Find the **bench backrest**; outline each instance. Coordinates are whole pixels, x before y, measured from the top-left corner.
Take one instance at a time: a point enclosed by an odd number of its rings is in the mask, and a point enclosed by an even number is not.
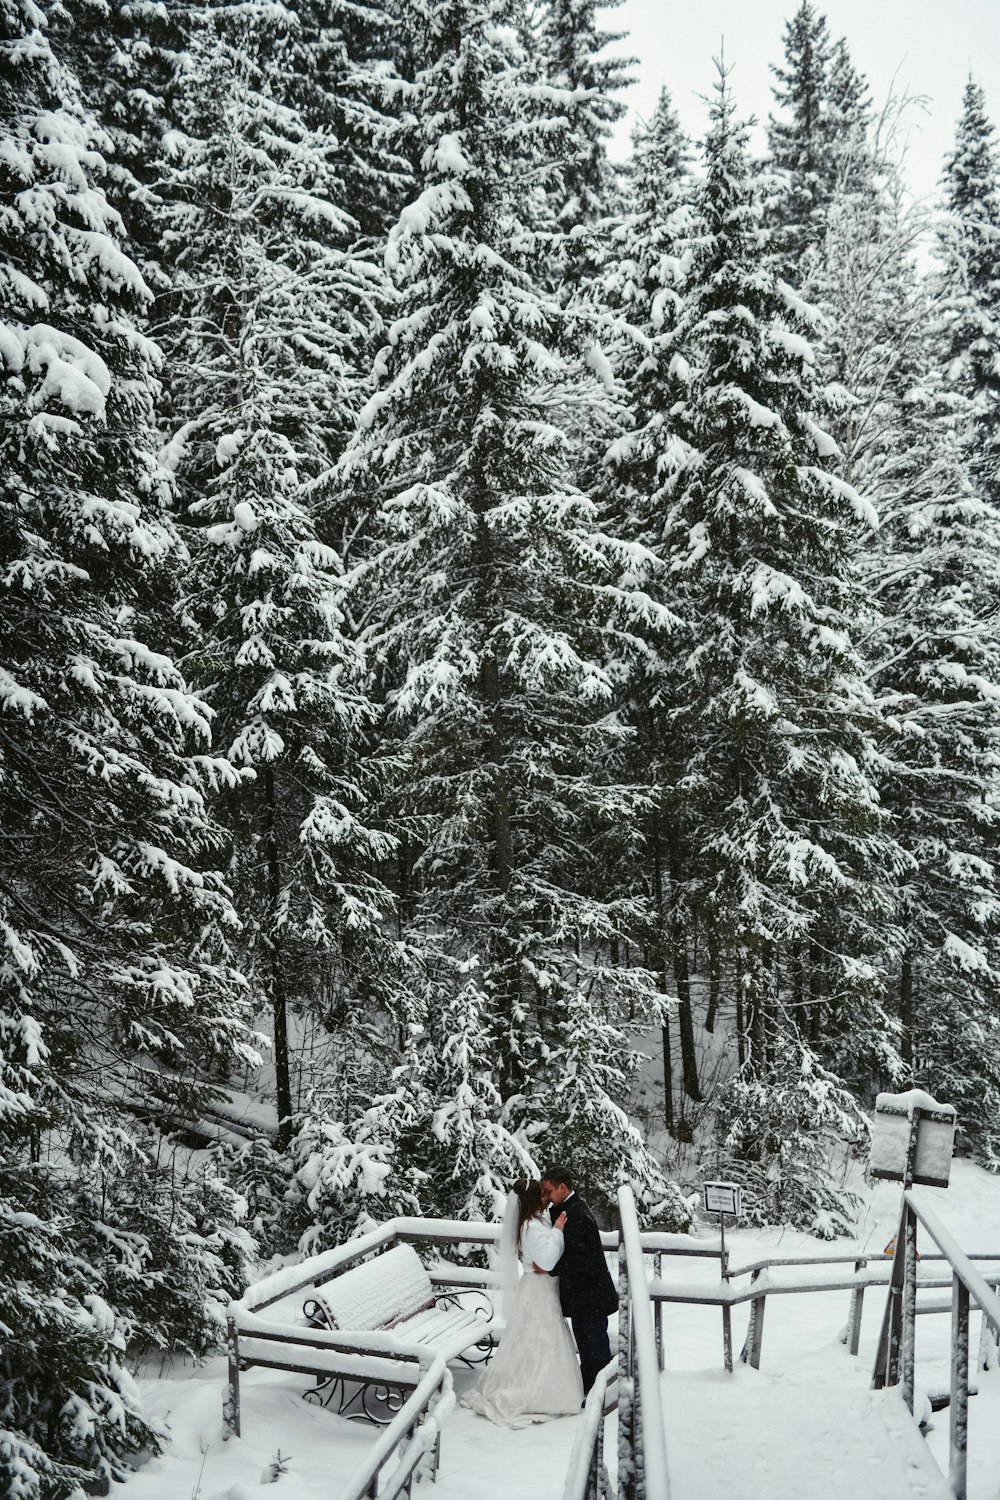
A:
[[[341,1330],[386,1329],[434,1304],[433,1288],[426,1270],[412,1246],[399,1245],[367,1262],[354,1267],[316,1289],[316,1300],[322,1304],[333,1327]]]

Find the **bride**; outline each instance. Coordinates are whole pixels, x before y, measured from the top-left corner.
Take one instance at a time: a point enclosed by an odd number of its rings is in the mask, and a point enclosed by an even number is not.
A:
[[[477,1384],[461,1397],[461,1403],[501,1426],[517,1428],[579,1411],[583,1400],[582,1379],[570,1335],[560,1307],[557,1279],[549,1274],[562,1256],[565,1212],[551,1225],[543,1206],[540,1181],[519,1179],[508,1198],[500,1241],[500,1263],[502,1286],[502,1311],[505,1327],[497,1354]],[[519,1277],[518,1258],[525,1273]]]

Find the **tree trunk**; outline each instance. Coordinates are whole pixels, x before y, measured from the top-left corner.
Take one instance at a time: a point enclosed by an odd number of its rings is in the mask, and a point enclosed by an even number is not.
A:
[[[817,943],[812,942],[809,949],[810,991],[812,1002],[810,1009],[810,1025],[809,1034],[811,1045],[818,1045],[822,1032],[823,1008],[823,977],[821,951]]]
[[[744,947],[742,955],[742,970],[744,981],[748,1067],[754,1077],[763,1077],[766,1064],[765,1051],[766,1023],[765,1019],[766,999],[766,984],[763,978],[761,955],[756,952],[748,953]]]
[[[522,977],[518,957],[514,915],[508,900],[512,877],[514,855],[510,793],[506,769],[506,741],[503,720],[502,686],[498,664],[491,654],[483,657],[480,672],[480,686],[489,711],[489,728],[485,750],[492,773],[493,799],[490,813],[491,863],[497,895],[497,919],[493,922],[488,938],[497,989],[497,997],[504,1010],[504,1020],[511,1029],[516,1015],[525,1013],[522,992]],[[524,1087],[525,1079],[516,1074],[513,1054],[509,1052],[497,1061],[504,1092],[518,1091]]]
[[[901,1056],[912,1072],[914,1060],[914,1003],[913,980],[913,959],[912,950],[908,950],[903,954],[901,968],[900,983]]]
[[[399,842],[397,861],[399,895],[396,910],[397,939],[402,940],[405,928],[413,919],[412,860],[408,835],[404,831]]]
[[[739,1068],[742,1069],[746,1063],[746,1018],[744,997],[742,952],[738,946],[734,958],[734,967],[736,1022],[737,1054]]]
[[[682,865],[676,830],[670,844],[671,915],[670,920],[670,947],[678,999],[678,1013],[683,1087],[686,1095],[695,1103],[702,1100],[698,1076],[692,1013],[687,935],[679,910]]]
[[[661,974],[661,987],[666,991],[667,979],[663,930],[664,915],[662,866],[658,818],[654,815],[652,834],[654,896],[657,919],[655,937],[657,966]],[[668,1133],[674,1134],[674,1124],[671,1045],[669,1025],[666,1021],[661,1028],[662,1060],[664,1091],[664,1113],[665,1127]]]
[[[790,983],[792,1007],[798,1023],[798,1018],[802,1015],[803,991],[803,974],[802,945],[797,941],[791,945],[790,976]]]
[[[709,988],[709,1000],[704,1025],[707,1032],[714,1033],[717,1016],[720,990],[720,960],[717,934],[714,924],[709,924],[708,936]]]
[[[280,862],[277,843],[277,818],[273,770],[269,766],[264,774],[264,834],[268,880],[269,920],[266,938],[269,963],[274,1039],[274,1058],[278,1123],[277,1143],[279,1151],[286,1150],[290,1142],[292,1109],[287,1022],[287,1007],[278,924],[278,916],[281,888]]]

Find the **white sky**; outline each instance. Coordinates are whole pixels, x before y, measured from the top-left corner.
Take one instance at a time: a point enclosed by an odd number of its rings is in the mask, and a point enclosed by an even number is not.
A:
[[[818,0],[817,9],[826,16],[832,39],[845,36],[854,65],[867,77],[876,103],[882,105],[890,91],[923,96],[926,104],[909,110],[906,177],[917,195],[934,195],[945,153],[953,142],[963,89],[970,70],[985,89],[988,108],[1000,140],[1000,0]],[[782,62],[784,22],[798,7],[799,0],[623,0],[620,6],[599,12],[601,26],[630,34],[610,51],[638,57],[637,84],[628,91],[629,117],[619,128],[612,154],[624,157],[636,115],[649,117],[661,87],[668,86],[685,130],[696,139],[703,135],[706,115],[701,98],[711,93],[715,73],[713,62],[724,38],[726,59],[733,64],[731,82],[741,117],[753,115],[763,124],[772,108],[770,63]],[[756,149],[763,150],[763,136],[754,141]]]

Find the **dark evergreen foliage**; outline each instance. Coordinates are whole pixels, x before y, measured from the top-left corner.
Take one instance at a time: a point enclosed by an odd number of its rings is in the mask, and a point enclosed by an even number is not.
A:
[[[403,936],[419,954],[419,980],[400,1086],[383,1100],[387,1138],[408,1138],[414,1167],[429,1174],[428,1198],[448,1210],[493,1211],[502,1183],[522,1166],[524,1148],[510,1133],[527,1127],[551,1152],[567,1145],[576,1109],[558,1089],[582,1027],[603,1027],[618,1056],[574,1075],[597,1104],[605,1094],[604,1070],[623,1076],[629,1061],[618,1021],[629,1005],[639,1014],[654,997],[652,976],[612,956],[643,908],[640,896],[609,885],[607,849],[621,845],[635,808],[635,790],[620,780],[623,729],[616,721],[617,691],[637,623],[653,606],[620,575],[646,566],[641,549],[623,549],[600,528],[592,503],[573,483],[564,409],[599,390],[564,331],[559,307],[538,288],[534,240],[517,217],[518,163],[536,161],[549,101],[538,97],[512,27],[518,7],[448,2],[420,7],[428,54],[415,79],[414,117],[424,134],[422,190],[389,236],[388,261],[398,290],[399,314],[376,368],[380,383],[342,465],[345,479],[373,510],[370,528],[359,546],[354,611],[367,623],[362,640],[399,741],[392,823],[405,851],[399,894]],[[603,1172],[633,1175],[656,1196],[656,1173],[624,1116],[606,1110],[601,1120]]]
[[[791,280],[798,280],[802,254],[823,240],[828,208],[838,191],[850,190],[863,166],[864,137],[870,114],[870,99],[866,82],[853,66],[844,40],[832,43],[826,19],[810,0],[804,0],[785,26],[785,66],[771,66],[776,79],[774,98],[783,115],[770,117],[768,134],[771,162],[782,180],[770,209],[779,264]]]
[[[996,898],[1000,749],[1000,165],[982,89],[970,78],[945,176],[933,272],[918,274],[922,214],[909,205],[892,143],[893,105],[874,117],[866,84],[812,0],[788,21],[766,165],[751,162],[724,75],[713,99],[703,165],[694,162],[666,90],[620,172],[606,154],[629,64],[607,56],[596,0],[204,0],[0,0],[0,1414],[0,1488],[33,1500],[80,1500],[162,1443],[122,1365],[150,1349],[206,1355],[258,1256],[313,1253],[399,1212],[493,1217],[513,1177],[560,1157],[602,1208],[630,1181],[648,1219],[676,1228],[691,1215],[674,1170],[741,1178],[750,1220],[848,1232],[854,1205],[844,1183],[875,1090],[910,1081],[958,1105],[962,1147],[994,1170],[1000,1161],[1000,904]],[[249,1026],[261,1015],[275,1045],[264,1065]]]
[[[939,292],[941,312],[940,354],[948,380],[968,401],[969,426],[964,437],[970,468],[981,495],[1000,507],[1000,164],[993,126],[986,113],[982,88],[970,78],[965,90],[954,150],[947,159],[943,181],[945,217],[940,231],[939,254],[942,264]]]

